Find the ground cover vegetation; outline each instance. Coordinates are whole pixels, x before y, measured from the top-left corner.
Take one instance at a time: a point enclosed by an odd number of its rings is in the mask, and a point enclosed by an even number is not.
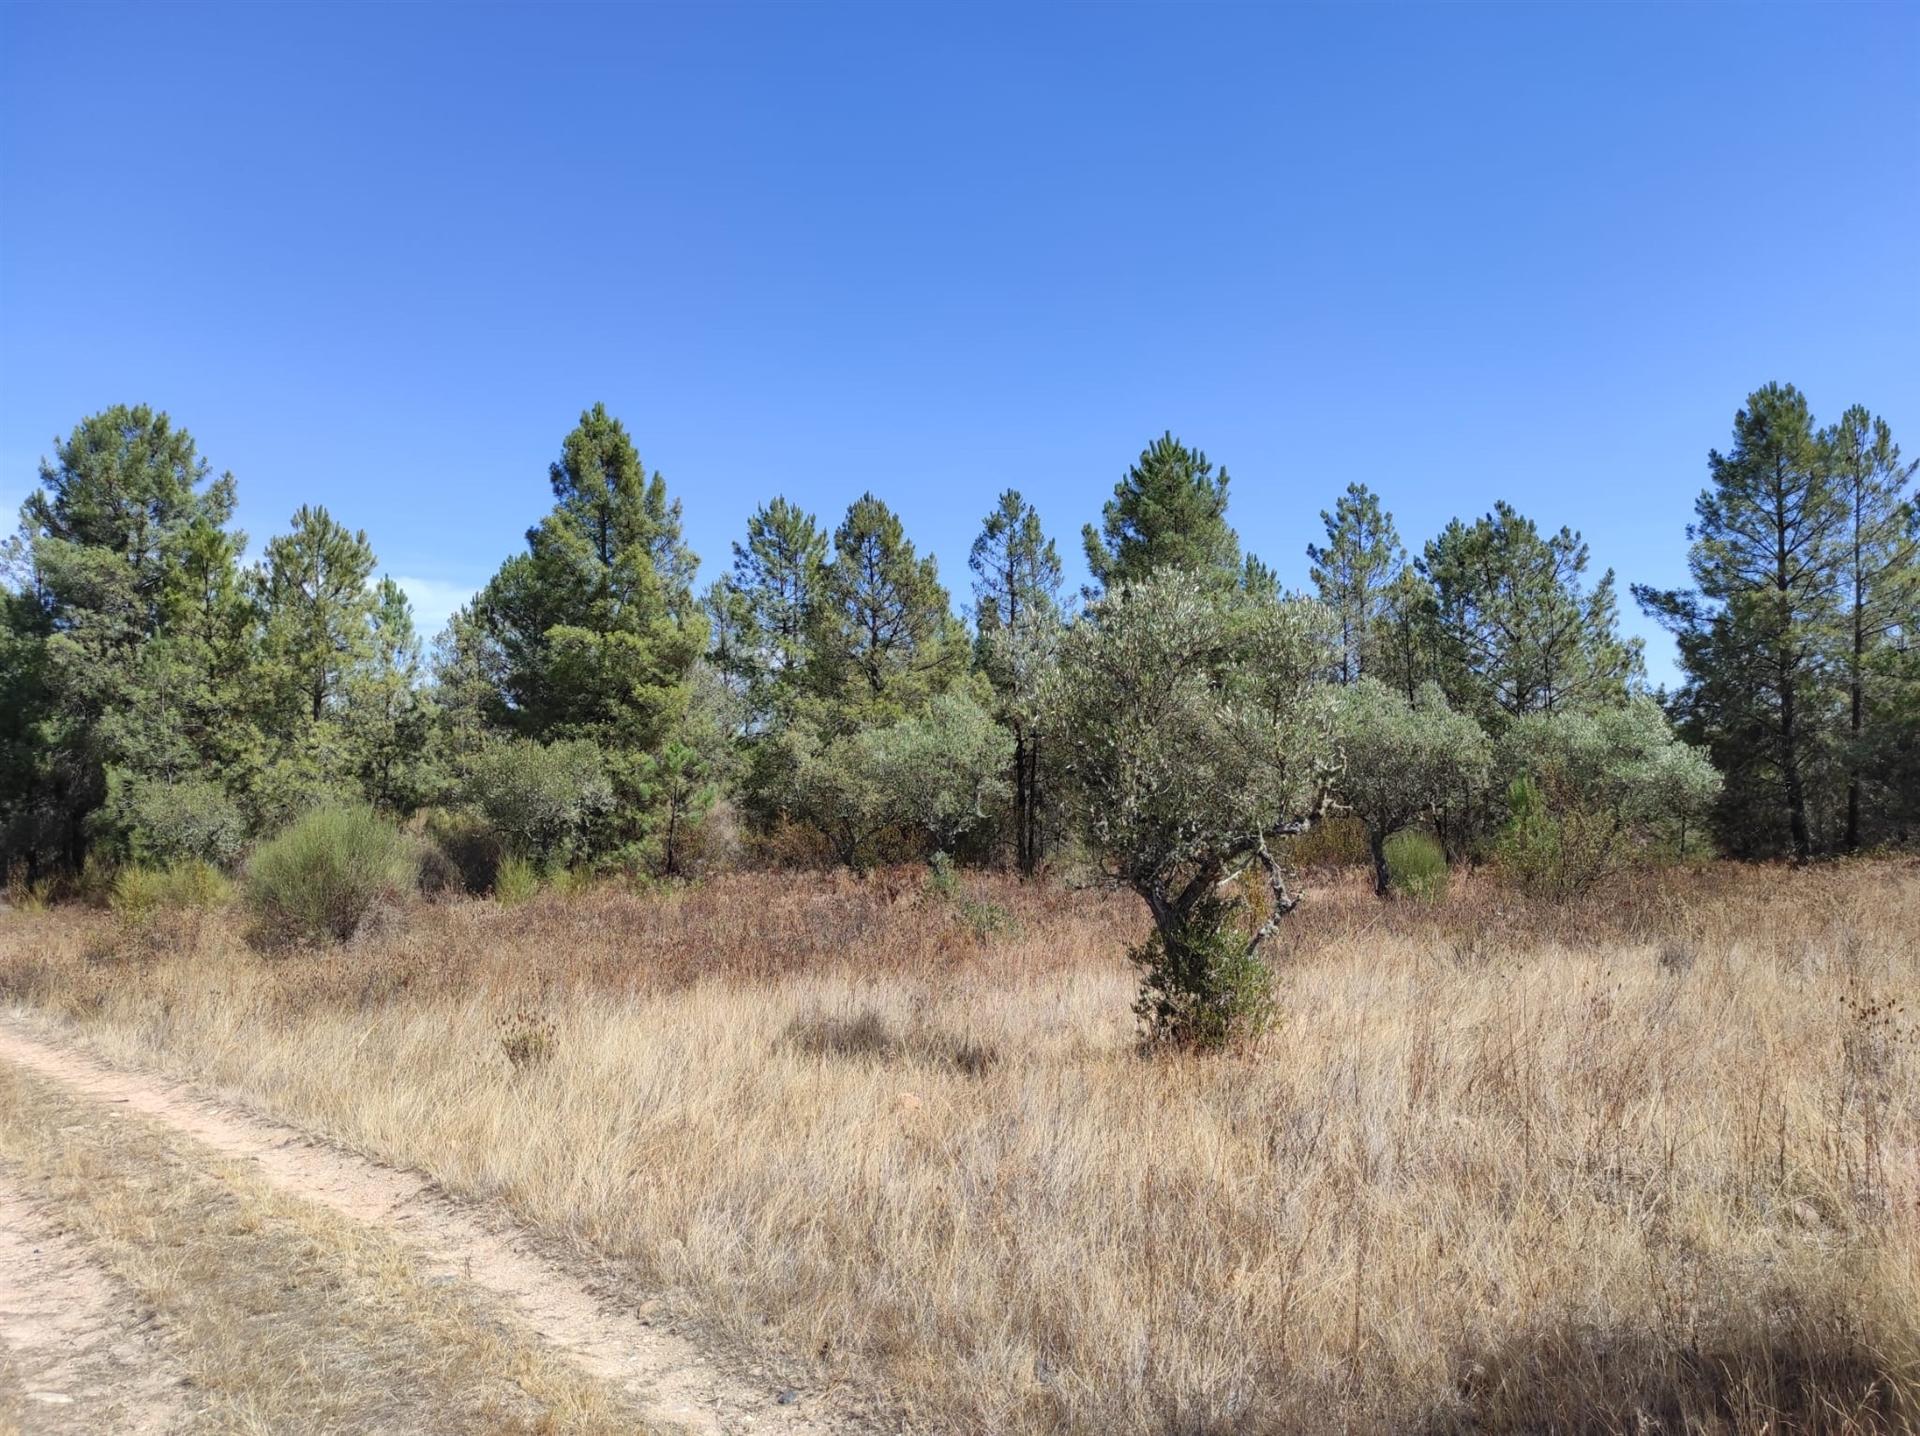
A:
[[[248,910],[161,909],[141,932],[80,903],[0,921],[0,1002],[125,1062],[173,1071],[494,1203],[586,1255],[599,1282],[817,1390],[869,1384],[929,1432],[1896,1432],[1920,1422],[1920,1053],[1901,995],[1920,990],[1920,870],[1911,859],[1853,859],[1805,869],[1714,862],[1629,871],[1572,898],[1517,894],[1493,869],[1456,870],[1443,891],[1380,902],[1362,846],[1359,865],[1303,872],[1304,901],[1268,945],[1278,1026],[1227,1053],[1140,1052],[1128,951],[1155,930],[1135,895],[957,868],[722,875],[660,893],[609,881],[508,906],[462,897],[421,905],[404,928],[372,924],[349,944],[260,949]]]

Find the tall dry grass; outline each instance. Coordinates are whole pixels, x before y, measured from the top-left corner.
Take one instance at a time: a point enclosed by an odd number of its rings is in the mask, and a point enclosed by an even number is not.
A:
[[[972,883],[974,903],[1000,902],[1013,920],[1000,935],[904,873],[869,881],[737,878],[659,899],[593,894],[511,908],[451,903],[341,954],[260,959],[223,918],[184,914],[164,941],[126,942],[103,917],[64,912],[10,918],[0,934],[0,991],[14,1003],[73,1021],[110,1053],[191,1074],[565,1234],[747,1350],[784,1353],[889,1392],[925,1427],[1001,1432],[1900,1430],[1920,1423],[1920,1051],[1890,997],[1920,991],[1920,866],[1883,862],[1805,871],[1724,867],[1638,879],[1574,909],[1530,909],[1472,878],[1435,903],[1376,903],[1359,875],[1321,880],[1289,925],[1279,987],[1286,1023],[1260,1050],[1219,1058],[1142,1058],[1128,1026],[1138,916],[1127,898]]]

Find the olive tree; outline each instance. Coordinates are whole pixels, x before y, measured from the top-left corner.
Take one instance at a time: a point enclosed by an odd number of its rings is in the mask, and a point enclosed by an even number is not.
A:
[[[1498,754],[1502,771],[1511,775],[1511,815],[1500,846],[1503,863],[1524,888],[1542,896],[1565,897],[1588,889],[1639,851],[1662,847],[1684,852],[1688,827],[1703,817],[1720,792],[1721,780],[1702,752],[1678,739],[1656,702],[1638,697],[1624,706],[1587,712],[1535,714],[1516,720],[1503,736]]]
[[[1005,813],[1012,791],[1007,775],[1013,753],[1013,737],[971,695],[957,689],[933,699],[924,712],[885,725],[823,740],[811,726],[800,723],[776,739],[779,779],[775,787],[784,814],[821,832],[842,862],[859,869],[887,851],[945,852]]]
[[[1059,735],[1070,815],[1106,864],[1109,877],[1138,893],[1153,916],[1154,932],[1135,957],[1145,970],[1137,1010],[1150,1038],[1211,1045],[1256,1028],[1266,1019],[1271,978],[1259,950],[1297,902],[1277,846],[1304,831],[1323,809],[1334,770],[1332,690],[1319,679],[1329,665],[1329,617],[1318,603],[1259,596],[1181,569],[1162,569],[1113,589],[1066,633],[1048,701],[1049,730]]]
[[[1474,717],[1451,709],[1437,684],[1422,685],[1412,701],[1374,678],[1362,678],[1339,693],[1335,728],[1343,765],[1335,787],[1340,801],[1365,827],[1374,869],[1375,893],[1385,897],[1390,885],[1385,844],[1393,835],[1427,819],[1440,816],[1485,789],[1491,773],[1491,742]]]

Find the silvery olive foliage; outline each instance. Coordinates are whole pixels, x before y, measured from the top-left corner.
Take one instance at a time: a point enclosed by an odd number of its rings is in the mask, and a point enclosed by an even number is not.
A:
[[[1503,736],[1499,750],[1500,771],[1512,776],[1511,815],[1501,846],[1502,860],[1520,885],[1542,896],[1570,896],[1600,881],[1638,850],[1661,847],[1684,851],[1689,823],[1697,829],[1719,795],[1722,781],[1701,750],[1679,740],[1656,702],[1638,697],[1624,706],[1590,711],[1531,715],[1515,721]]]
[[[1337,799],[1365,825],[1374,867],[1376,893],[1386,895],[1389,879],[1385,844],[1394,834],[1472,802],[1491,782],[1493,752],[1490,740],[1473,716],[1451,709],[1437,683],[1422,684],[1413,701],[1373,678],[1363,678],[1339,692],[1335,729],[1343,765],[1336,785]]]
[[[1335,773],[1333,692],[1320,678],[1328,669],[1331,619],[1319,603],[1249,594],[1185,570],[1162,569],[1110,592],[1065,634],[1048,699],[1048,725],[1064,755],[1069,809],[1081,833],[1102,856],[1111,877],[1138,892],[1154,917],[1155,935],[1137,957],[1147,969],[1140,1010],[1150,1036],[1197,1042],[1221,1041],[1258,1020],[1236,1000],[1264,983],[1257,949],[1297,900],[1286,885],[1282,840],[1303,830],[1322,809]],[[1265,875],[1270,895],[1252,904],[1237,880],[1251,867]]]
[[[825,835],[841,861],[858,868],[872,861],[890,834],[932,851],[947,851],[1006,808],[1010,795],[1011,736],[978,701],[961,689],[934,697],[923,713],[889,724],[823,740],[811,727],[797,726],[778,738],[784,795],[791,813]]]

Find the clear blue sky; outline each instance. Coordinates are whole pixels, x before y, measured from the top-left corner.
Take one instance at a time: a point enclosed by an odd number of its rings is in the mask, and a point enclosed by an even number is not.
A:
[[[1321,508],[1354,479],[1382,492],[1410,543],[1505,496],[1546,526],[1575,525],[1622,580],[1680,581],[1689,506],[1744,394],[1775,377],[1800,384],[1823,419],[1862,401],[1920,452],[1920,6],[1334,9],[541,6],[537,8],[9,5],[0,13],[0,504],[17,505],[55,434],[116,400],[166,407],[240,483],[242,521],[259,542],[309,499],[371,532],[385,569],[410,581],[431,621],[490,573],[547,505],[546,467],[583,406],[604,399],[685,503],[688,535],[714,575],[756,503],[782,492],[832,521],[867,487],[891,502],[961,594],[969,539],[1000,488],[1026,491],[1078,569],[1078,532],[1145,441],[1168,427],[1228,466],[1242,540],[1297,583]],[[1653,674],[1670,677],[1669,649],[1654,639]]]

